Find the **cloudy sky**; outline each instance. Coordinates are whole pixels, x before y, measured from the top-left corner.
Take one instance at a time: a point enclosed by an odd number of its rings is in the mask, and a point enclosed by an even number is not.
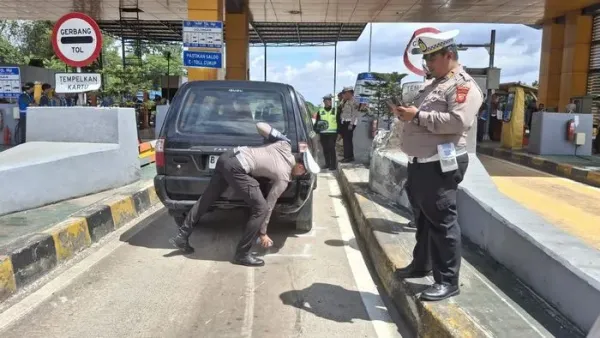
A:
[[[529,83],[538,79],[542,31],[522,25],[458,24],[423,24],[373,23],[371,72],[397,72],[410,74],[404,81],[420,81],[419,77],[411,73],[405,68],[402,58],[405,46],[415,30],[427,26],[432,26],[444,31],[454,29],[461,30],[457,42],[468,44],[480,44],[489,42],[491,29],[496,29],[496,47],[495,66],[501,68],[501,82],[519,81]],[[334,47],[272,47],[267,50],[267,81],[290,83],[310,101],[319,104],[323,95],[333,92],[333,77]],[[368,25],[357,42],[342,42],[338,44],[336,92],[345,86],[351,86],[355,84],[357,74],[368,70],[368,57],[369,31]],[[483,48],[472,48],[466,51],[459,52],[460,60],[463,65],[470,67],[487,67],[489,60],[487,51]],[[264,80],[264,47],[251,47],[250,52],[250,76],[252,80]]]

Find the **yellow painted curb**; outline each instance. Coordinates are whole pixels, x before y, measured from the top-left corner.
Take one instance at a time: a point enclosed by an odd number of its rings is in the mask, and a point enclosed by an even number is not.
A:
[[[563,175],[568,177],[571,176],[573,166],[568,164],[558,164],[557,167],[557,172]]]
[[[600,172],[596,171],[591,171],[587,173],[586,179],[596,185],[600,186]]]
[[[9,256],[0,256],[0,300],[6,299],[9,296],[16,291],[16,283],[14,275],[12,262]]]
[[[543,166],[543,165],[545,162],[545,160],[541,158],[536,157],[532,157],[531,159],[531,163],[537,166]]]
[[[137,216],[134,202],[131,196],[121,196],[107,202],[106,204],[110,207],[113,220],[115,228],[119,228]]]
[[[67,260],[74,256],[75,253],[91,245],[91,238],[90,236],[87,222],[85,218],[70,218],[58,224],[51,229],[47,230],[46,233],[50,233],[53,238],[55,246],[57,259],[59,262]]]

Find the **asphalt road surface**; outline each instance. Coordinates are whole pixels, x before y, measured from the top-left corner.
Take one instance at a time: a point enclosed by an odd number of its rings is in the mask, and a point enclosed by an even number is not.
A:
[[[242,212],[218,212],[206,217],[190,240],[197,252],[185,256],[170,247],[168,239],[175,231],[175,225],[164,209],[160,208],[112,234],[99,245],[87,250],[76,261],[58,269],[25,294],[20,295],[0,315],[0,338],[20,337],[244,337],[409,337],[397,314],[385,305],[390,303],[380,293],[363,258],[341,199],[338,185],[332,174],[322,174],[316,192],[314,230],[303,235],[276,223],[269,228],[276,247],[262,253],[267,264],[259,269],[232,265],[230,261],[244,221]]]

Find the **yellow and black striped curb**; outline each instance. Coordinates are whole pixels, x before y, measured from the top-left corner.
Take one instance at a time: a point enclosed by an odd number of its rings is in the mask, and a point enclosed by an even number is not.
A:
[[[533,155],[525,153],[511,151],[507,149],[481,147],[477,146],[477,153],[486,155],[505,160],[528,167],[546,172],[550,174],[566,178],[589,185],[597,187],[600,187],[600,171],[588,170],[568,164],[552,161]]]
[[[12,294],[39,278],[62,262],[69,260],[78,252],[99,241],[102,237],[119,228],[160,202],[152,184],[148,185],[140,190],[130,194],[121,194],[108,199],[77,212],[67,219],[42,232],[29,235],[0,249],[0,301],[4,300]]]

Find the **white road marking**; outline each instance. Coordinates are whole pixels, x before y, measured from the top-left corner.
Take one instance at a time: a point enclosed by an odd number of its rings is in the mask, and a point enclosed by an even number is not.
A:
[[[254,314],[255,298],[255,268],[250,267],[246,268],[247,272],[246,277],[245,302],[245,308],[243,324],[241,330],[241,335],[244,337],[251,338],[252,334]]]
[[[71,267],[61,274],[50,281],[42,287],[8,309],[0,314],[0,332],[5,329],[14,322],[24,317],[42,303],[58,292],[70,285],[74,282],[76,278],[85,273],[92,267],[100,261],[114,252],[115,250],[124,245],[129,245],[128,240],[145,228],[142,226],[122,240],[115,240],[127,231],[148,218],[156,218],[162,214],[157,211],[163,208],[161,204],[146,211],[139,217],[106,236],[105,243],[102,243],[98,250]]]
[[[344,245],[345,252],[356,284],[368,315],[378,337],[398,337],[399,335],[397,328],[390,316],[385,305],[380,297],[376,286],[372,279],[361,252],[352,248],[348,245]],[[336,198],[332,198],[332,202],[334,206],[334,211],[337,217],[337,222],[343,242],[347,243],[355,236],[348,216],[348,212],[343,205],[341,199]],[[329,178],[328,182],[331,195],[335,196],[341,194],[337,181]],[[367,297],[364,293],[371,293],[377,297]]]

